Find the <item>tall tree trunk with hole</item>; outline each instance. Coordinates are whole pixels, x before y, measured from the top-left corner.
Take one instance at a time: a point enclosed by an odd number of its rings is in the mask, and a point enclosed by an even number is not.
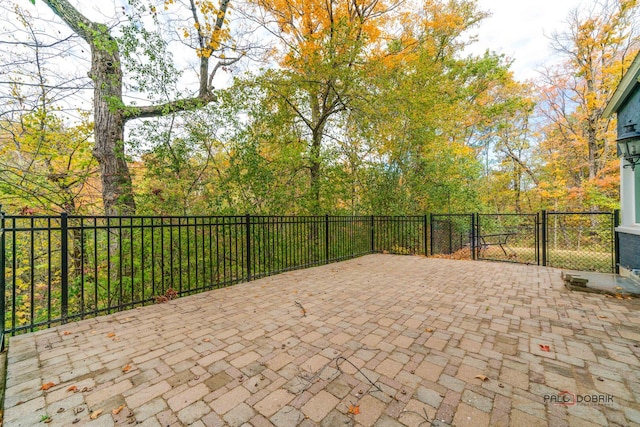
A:
[[[135,201],[133,195],[132,181],[125,155],[124,130],[126,122],[133,119],[157,117],[200,107],[214,100],[211,84],[218,68],[236,63],[241,57],[222,60],[210,71],[211,46],[219,45],[228,5],[230,0],[222,0],[219,7],[215,12],[215,21],[210,35],[200,31],[198,37],[200,62],[199,91],[197,96],[183,99],[178,99],[160,104],[134,107],[125,105],[122,96],[122,67],[118,45],[106,25],[90,21],[83,15],[67,0],[41,0],[46,4],[78,35],[90,46],[92,66],[90,76],[94,83],[94,122],[95,143],[93,153],[100,165],[104,210],[107,215],[127,215],[135,212]],[[189,4],[193,14],[194,28],[202,28],[197,14],[198,2],[190,0]]]
[[[99,39],[112,41],[111,46],[106,49],[101,44],[91,43],[92,57],[92,68],[90,74],[94,84],[94,100],[95,144],[93,153],[100,165],[103,203],[106,215],[127,215],[135,212],[135,203],[132,190],[132,182],[125,156],[124,141],[124,131],[125,121],[123,116],[122,101],[122,70],[117,47],[107,32],[99,35]]]
[[[106,25],[92,22],[75,9],[67,0],[43,0],[70,28],[90,45],[92,66],[89,74],[94,84],[94,125],[95,143],[93,152],[100,165],[104,210],[107,215],[123,215],[135,213],[135,204],[132,191],[132,183],[124,152],[124,111],[122,99],[122,70],[117,43],[110,34]]]

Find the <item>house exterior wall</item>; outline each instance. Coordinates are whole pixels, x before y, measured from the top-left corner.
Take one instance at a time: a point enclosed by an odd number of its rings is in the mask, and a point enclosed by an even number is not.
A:
[[[620,107],[617,113],[617,132],[618,136],[625,134],[625,126],[630,123],[635,124],[637,131],[640,131],[640,86],[637,82],[633,87],[633,89],[630,95]]]
[[[631,272],[634,270],[640,270],[640,236],[638,235],[624,233],[618,231],[619,247],[620,267]]]

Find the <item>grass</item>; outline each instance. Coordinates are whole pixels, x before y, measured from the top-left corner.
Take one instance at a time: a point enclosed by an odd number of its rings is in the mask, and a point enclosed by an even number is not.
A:
[[[577,250],[554,250],[552,249],[547,251],[547,265],[552,267],[576,270],[610,273],[614,271],[612,267],[613,266],[612,255],[610,252]],[[513,262],[527,264],[538,264],[536,257],[536,250],[532,247],[514,247],[510,246],[506,247],[507,256],[499,246],[491,246],[482,251],[479,259],[488,260]],[[470,253],[468,248],[464,248],[451,255],[438,255],[438,257],[457,259],[471,259]]]

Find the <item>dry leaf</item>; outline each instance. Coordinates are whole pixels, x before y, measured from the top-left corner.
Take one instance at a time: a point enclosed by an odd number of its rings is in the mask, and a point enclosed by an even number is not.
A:
[[[43,384],[40,389],[41,390],[45,390],[45,391],[55,386],[56,385],[52,382],[48,382],[48,383]]]
[[[68,331],[64,331],[63,334],[64,335],[69,335],[72,333]]]
[[[425,331],[429,333],[433,332],[434,330],[435,329],[428,327],[430,328],[426,328]]]
[[[91,413],[90,418],[90,419],[94,420],[98,418],[103,411],[102,409],[98,410],[97,410]]]
[[[210,338],[203,338],[202,341],[205,342],[210,342]]]
[[[128,364],[122,368],[122,372],[126,373],[127,372],[131,369],[131,365],[129,364]]]
[[[609,317],[602,315],[598,315],[598,318],[602,319],[606,319]]]
[[[548,352],[550,351],[550,349],[549,345],[539,344],[540,348],[541,351]]]
[[[115,337],[116,335],[115,333],[111,332],[106,335],[109,338]]]
[[[112,413],[115,415],[116,415],[122,411],[125,407],[125,405],[123,404],[118,407],[119,408],[113,409]]]
[[[349,408],[348,413],[353,414],[355,415],[360,414],[359,405],[350,405]]]
[[[481,379],[479,380],[484,381],[488,380],[488,377],[484,375],[480,374],[475,376],[476,379]]]
[[[67,390],[67,391],[72,392],[76,392],[77,390],[77,386],[73,385],[74,386],[70,386]]]

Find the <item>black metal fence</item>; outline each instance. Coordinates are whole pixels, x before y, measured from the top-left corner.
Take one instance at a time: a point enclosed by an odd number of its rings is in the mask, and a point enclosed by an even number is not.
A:
[[[474,242],[474,227],[475,214],[430,214],[430,255],[452,255],[459,252],[459,257],[470,257],[472,254],[472,246]]]
[[[540,234],[540,214],[478,214],[476,233],[478,239],[477,252],[478,259],[501,261],[508,261],[529,264],[540,264],[541,245]]]
[[[176,296],[181,296],[283,272],[342,260],[374,252],[413,254],[426,252],[427,216],[380,217],[366,216],[254,216],[127,217],[45,216],[9,216],[1,214],[0,257],[0,311],[5,321],[4,332],[14,334],[152,303]]]
[[[542,212],[541,218],[544,241],[541,264],[549,266],[578,270],[608,272],[616,272],[619,261],[619,255],[616,251],[616,236],[614,229],[619,223],[619,211],[612,212],[592,212],[586,213],[564,212]]]
[[[334,262],[375,252],[402,254],[445,255],[464,253],[470,258],[501,260],[598,271],[615,271],[614,228],[618,214],[608,213],[544,213],[529,215],[446,214],[410,216],[207,216],[172,217],[39,216],[0,215],[0,314],[4,320],[4,328],[0,328],[0,342],[5,333],[14,334],[126,309],[287,271]]]
[[[535,214],[445,214],[431,215],[430,228],[430,254],[451,256],[458,259],[463,258],[524,263],[587,271],[606,272],[617,272],[619,259],[614,228],[619,224],[619,211],[609,212],[563,212],[543,211]]]

